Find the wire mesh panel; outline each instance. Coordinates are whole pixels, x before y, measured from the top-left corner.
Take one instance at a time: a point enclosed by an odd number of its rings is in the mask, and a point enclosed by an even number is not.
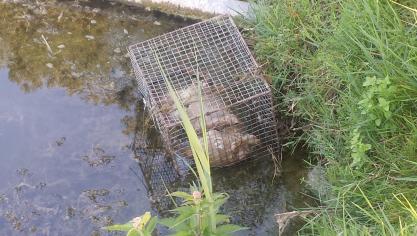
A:
[[[164,214],[170,209],[172,209],[173,205],[172,200],[167,196],[168,192],[173,192],[177,190],[179,186],[178,185],[182,177],[179,173],[177,169],[176,164],[171,158],[165,158],[164,152],[158,152],[158,150],[149,150],[143,149],[141,150],[135,150],[136,157],[139,161],[139,165],[142,171],[144,179],[144,183],[147,189],[150,198],[153,205],[160,214]]]
[[[188,187],[189,181],[185,181],[188,175],[188,162],[186,162],[185,158],[170,158],[166,156],[160,139],[161,137],[155,132],[156,130],[151,126],[146,125],[149,114],[145,111],[139,111],[136,115],[136,123],[134,131],[133,141],[131,147],[133,151],[135,160],[137,160],[142,174],[141,176],[138,172],[138,176],[142,181],[143,185],[146,189],[152,206],[160,215],[168,214],[170,209],[173,209],[175,206],[171,198],[167,196],[168,193],[178,191],[184,186]]]
[[[130,46],[129,51],[140,91],[144,97],[144,101],[151,110],[152,116],[160,131],[166,147],[169,151],[191,158],[191,150],[185,133],[181,125],[179,114],[170,95],[165,81],[169,81],[176,91],[188,114],[194,127],[201,137],[201,128],[199,124],[200,116],[205,115],[210,158],[212,166],[226,166],[234,164],[255,154],[260,155],[268,153],[278,147],[276,128],[270,88],[266,83],[257,73],[257,65],[238,30],[230,17],[217,17],[168,33],[146,41]],[[200,114],[202,105],[204,114]],[[203,102],[199,100],[201,94]]]

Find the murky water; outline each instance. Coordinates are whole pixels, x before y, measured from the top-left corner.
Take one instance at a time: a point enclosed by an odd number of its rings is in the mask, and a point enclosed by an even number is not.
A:
[[[143,112],[133,81],[133,76],[125,49],[128,45],[189,24],[185,21],[151,13],[141,9],[100,1],[94,1],[88,5],[79,6],[75,3],[49,4],[0,3],[0,235],[106,235],[99,227],[113,223],[126,221],[148,210],[163,214],[165,208],[161,204],[162,197],[155,189],[155,179],[165,173],[148,173],[148,167],[140,161],[152,154],[162,160],[163,155],[148,147],[158,145],[158,134],[147,126],[147,115]],[[273,179],[275,168],[272,160],[265,159],[247,162],[235,167],[214,171],[215,190],[228,192],[231,197],[225,208],[232,215],[235,222],[253,228],[244,234],[267,235],[276,233],[274,214],[289,208],[302,205],[305,199],[299,194],[303,190],[300,179],[307,173],[295,156],[284,163],[282,176]],[[188,179],[177,177],[171,179],[171,186],[186,186]]]

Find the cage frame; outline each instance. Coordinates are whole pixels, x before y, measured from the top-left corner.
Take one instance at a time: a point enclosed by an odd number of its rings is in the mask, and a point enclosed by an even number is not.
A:
[[[141,58],[140,48],[152,48],[164,47],[164,43],[167,38],[174,39],[176,35],[187,34],[183,32],[195,30],[199,27],[205,27],[205,24],[209,24],[213,22],[218,23],[220,28],[221,21],[225,24],[230,24],[229,32],[231,40],[235,40],[230,48],[237,47],[240,51],[241,57],[245,59],[243,67],[239,64],[236,70],[241,69],[245,75],[249,75],[258,84],[258,88],[262,88],[261,92],[253,94],[234,103],[230,101],[228,105],[223,101],[226,110],[231,106],[236,106],[264,96],[268,103],[266,106],[270,106],[270,120],[273,124],[270,127],[274,129],[273,134],[269,134],[274,140],[275,145],[271,150],[278,148],[279,144],[277,128],[277,123],[274,109],[271,89],[268,83],[260,76],[258,64],[250,51],[232,18],[229,16],[218,16],[208,20],[202,21],[170,32],[129,46],[128,51],[134,70],[135,75],[138,85],[138,91],[142,94],[145,105],[151,112],[152,118],[157,128],[160,132],[165,146],[169,154],[181,153],[184,154],[181,149],[183,148],[173,142],[169,134],[176,133],[172,129],[178,125],[178,119],[166,121],[162,114],[158,109],[154,112],[157,107],[160,111],[161,100],[158,96],[153,96],[152,85],[148,76],[153,73],[158,74],[150,68],[148,72],[147,69],[143,69],[146,60],[152,61],[150,56]],[[166,57],[173,56],[175,61],[177,58],[166,51],[162,50]],[[167,91],[161,92],[165,98],[168,96]],[[198,71],[198,55],[194,59],[196,62]],[[181,139],[180,143],[187,143],[187,140]],[[142,58],[142,66],[137,62]],[[200,39],[199,43],[203,44],[204,39]],[[194,40],[193,36],[198,37],[190,33],[192,40]],[[205,94],[205,98],[210,96],[210,94]],[[230,166],[236,162],[229,162]],[[184,89],[181,84],[179,89]],[[208,77],[213,77],[210,73]],[[271,143],[268,148],[271,149]],[[271,153],[270,149],[266,151]],[[161,66],[159,69],[164,70]],[[177,80],[181,81],[182,77]],[[191,85],[195,82],[191,81]],[[173,49],[178,50],[178,47]],[[191,60],[189,57],[187,60]],[[194,71],[193,63],[192,67]],[[194,50],[196,56],[197,54]]]

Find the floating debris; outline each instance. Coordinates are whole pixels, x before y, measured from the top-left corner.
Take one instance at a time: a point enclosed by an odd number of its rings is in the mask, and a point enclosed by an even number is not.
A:
[[[22,176],[22,177],[25,176],[30,176],[32,175],[29,170],[30,169],[24,168],[20,168],[16,170],[17,175]]]
[[[286,212],[278,214],[275,215],[277,224],[278,224],[279,230],[279,234],[277,235],[287,235],[287,233],[292,231],[290,229],[289,231],[290,225],[295,224],[296,221],[299,221],[308,216],[317,213],[314,211],[310,210],[307,210],[303,211],[296,211]]]
[[[55,145],[59,146],[63,145],[66,139],[66,137],[62,137],[60,138],[54,142],[57,144]]]
[[[66,210],[65,218],[63,218],[67,220],[73,218],[76,214],[76,209],[72,207],[68,207]]]
[[[82,195],[87,197],[89,199],[94,202],[97,202],[98,199],[96,198],[108,196],[110,193],[110,191],[106,189],[90,189],[82,192]]]
[[[87,155],[83,156],[81,159],[85,161],[92,167],[104,166],[110,164],[115,158],[115,156],[109,155],[107,155],[103,149],[98,147],[94,147],[91,152]]]
[[[60,22],[63,16],[63,11],[61,11],[60,15],[58,17],[58,22]]]
[[[121,49],[119,48],[115,48],[113,51],[118,54],[121,53]]]
[[[93,19],[93,20],[90,21],[91,24],[96,24],[97,22],[97,21]]]
[[[0,204],[7,202],[8,199],[6,195],[4,194],[0,194]]]
[[[49,44],[43,34],[42,33],[41,37],[44,42],[44,43],[46,46],[48,50],[48,53],[49,51],[52,55],[53,53],[53,52]]]
[[[54,67],[52,63],[47,63],[46,66],[51,69]]]
[[[56,47],[60,49],[66,48],[65,47],[65,45],[63,44],[61,44]]]
[[[21,231],[23,227],[23,223],[21,217],[19,217],[13,212],[9,211],[4,214],[4,218],[10,223],[13,228],[13,229],[17,231]]]
[[[24,189],[35,189],[36,187],[36,186],[23,182],[19,183],[19,184],[15,186],[15,190],[17,193],[21,193]]]
[[[162,24],[158,21],[154,21],[153,24],[159,26]]]
[[[124,31],[124,34],[128,34],[128,32],[125,28],[123,31]]]
[[[89,40],[93,40],[96,38],[94,36],[90,35],[85,35],[85,39],[86,38]]]

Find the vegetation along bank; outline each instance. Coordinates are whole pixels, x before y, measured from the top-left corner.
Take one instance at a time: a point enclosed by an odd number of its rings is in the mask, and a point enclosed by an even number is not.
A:
[[[300,233],[305,234],[335,235],[342,232],[346,235],[415,235],[417,231],[417,66],[417,2],[413,0],[271,0],[258,2],[254,6],[255,17],[248,22],[254,30],[255,52],[258,61],[264,65],[267,74],[273,78],[279,112],[286,115],[293,125],[289,128],[298,134],[288,138],[287,147],[293,147],[299,144],[306,144],[311,151],[311,159],[325,167],[326,177],[331,186],[329,191],[317,193],[323,205],[309,220]]]

